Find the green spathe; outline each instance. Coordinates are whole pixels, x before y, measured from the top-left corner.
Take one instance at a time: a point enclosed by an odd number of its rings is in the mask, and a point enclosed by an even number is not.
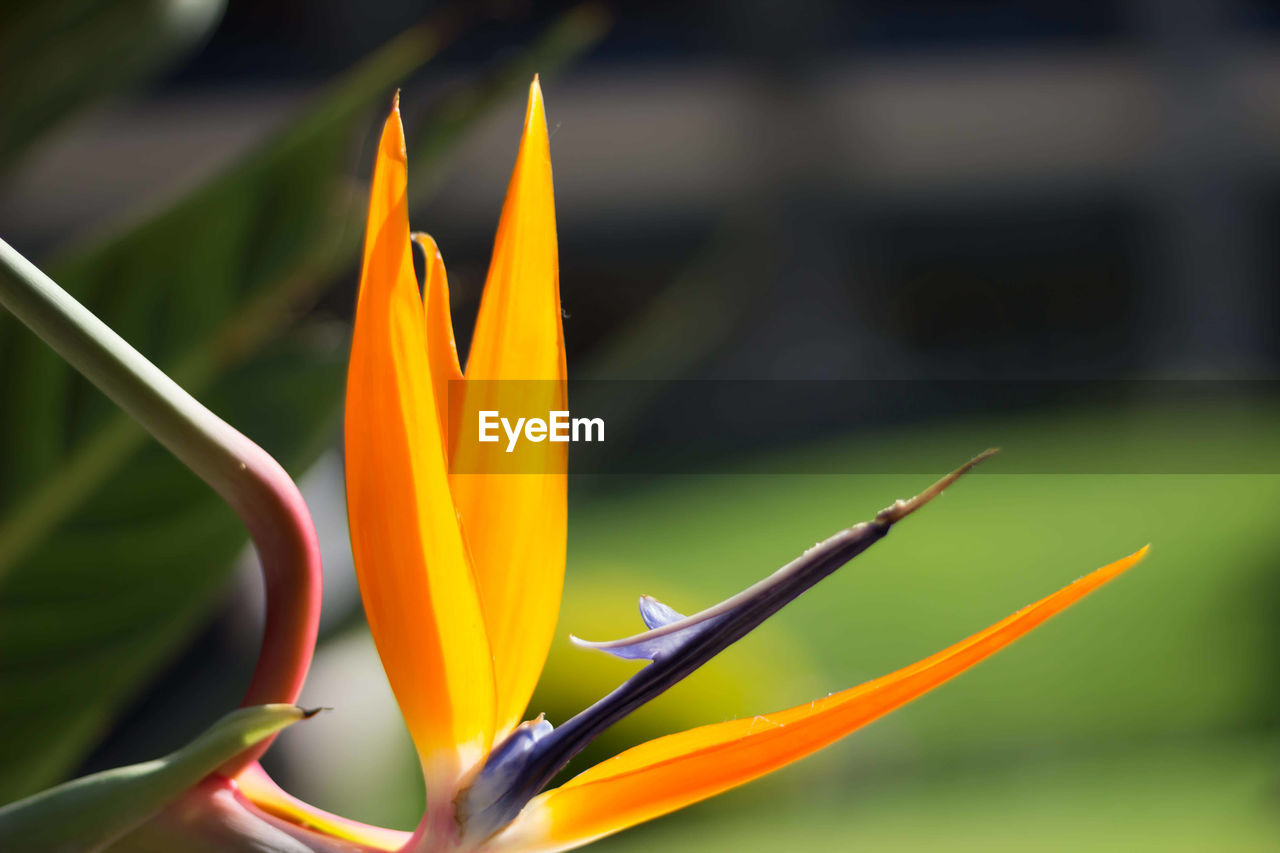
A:
[[[90,853],[101,850],[146,820],[228,760],[311,713],[289,704],[270,704],[239,709],[223,717],[191,743],[162,758],[97,773],[76,779],[0,808],[0,850],[27,851],[34,853]]]

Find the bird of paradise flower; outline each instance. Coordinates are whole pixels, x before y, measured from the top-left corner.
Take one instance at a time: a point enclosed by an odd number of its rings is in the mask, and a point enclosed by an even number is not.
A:
[[[640,599],[647,632],[617,642],[580,644],[651,662],[624,685],[557,729],[544,719],[521,722],[552,640],[563,581],[566,534],[566,460],[562,445],[546,446],[557,457],[544,473],[476,473],[450,458],[448,384],[462,383],[466,411],[481,406],[473,395],[492,393],[492,380],[545,380],[563,409],[566,374],[549,144],[541,90],[535,78],[466,367],[461,371],[454,342],[444,264],[431,237],[409,231],[405,148],[397,101],[383,128],[374,172],[348,381],[345,442],[349,517],[354,558],[368,620],[381,659],[421,760],[428,795],[422,823],[412,835],[368,827],[315,810],[280,791],[256,765],[237,777],[240,794],[267,814],[324,837],[375,850],[559,851],[582,845],[748,782],[814,752],[937,686],[999,650],[1141,560],[1147,549],[1117,561],[941,652],[882,678],[789,710],[697,728],[641,744],[545,792],[550,779],[600,731],[680,679],[874,542],[983,457],[976,459],[910,501],[899,501],[871,520],[834,535],[757,585],[697,615],[684,617],[651,598]],[[420,292],[411,257],[412,241],[425,250],[425,279]]]
[[[382,131],[372,183],[346,398],[345,441],[348,509],[356,570],[373,639],[419,756],[427,790],[423,819],[413,833],[365,825],[314,808],[279,789],[255,760],[268,741],[262,739],[108,849],[316,852],[566,851],[736,787],[809,755],[932,689],[995,653],[1141,560],[1147,548],[1104,567],[950,647],[881,678],[788,710],[706,726],[644,742],[547,791],[551,779],[600,732],[679,681],[871,545],[988,455],[982,454],[917,495],[828,538],[757,584],[697,614],[686,617],[650,597],[639,602],[646,631],[619,641],[578,644],[648,663],[621,686],[558,727],[525,713],[551,644],[563,582],[566,533],[567,456],[563,445],[545,445],[546,462],[537,473],[490,472],[456,458],[474,449],[451,444],[450,388],[460,388],[463,411],[493,407],[494,380],[538,380],[548,410],[565,408],[566,375],[549,145],[542,95],[535,77],[465,372],[456,355],[444,264],[431,238],[408,230],[406,152],[397,99]],[[262,493],[241,502],[267,563],[281,563],[274,588],[288,604],[269,614],[263,656],[245,704],[296,700],[315,635],[315,541],[309,518],[287,476],[256,448],[228,428],[213,431],[239,461],[228,467],[215,458],[203,475],[233,497],[243,484],[226,485],[244,470],[261,473]],[[175,400],[182,391],[145,363],[137,372]],[[290,706],[267,706],[271,732],[302,715]],[[10,303],[38,331],[45,317],[32,303]],[[411,256],[415,242],[425,253],[425,280],[420,289]],[[6,262],[32,281],[41,274],[6,254]],[[94,333],[118,350],[126,346],[103,327]],[[166,441],[185,460],[183,442]]]

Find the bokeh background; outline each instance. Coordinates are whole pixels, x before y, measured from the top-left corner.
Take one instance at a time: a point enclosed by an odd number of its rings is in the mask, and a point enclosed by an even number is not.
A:
[[[938,474],[939,447],[965,454],[1001,443],[1004,457],[683,684],[611,732],[571,769],[643,739],[684,727],[791,706],[913,662],[1148,541],[1155,547],[1143,567],[971,673],[796,767],[605,843],[599,849],[1274,850],[1280,837],[1280,534],[1280,407],[1271,383],[1280,365],[1280,5],[1202,0],[1107,2],[711,2],[588,5],[240,0],[51,0],[0,6],[0,233],[299,476],[321,530],[327,585],[322,641],[304,701],[335,710],[283,735],[267,764],[291,792],[352,817],[410,828],[422,797],[413,755],[363,624],[346,541],[338,419],[367,175],[377,128],[392,91],[400,86],[410,140],[413,224],[437,237],[449,267],[460,345],[466,347],[532,73],[541,72],[552,127],[566,336],[573,377],[645,381],[626,416],[636,423],[679,424],[692,381],[741,380],[719,408],[724,452],[692,473],[638,474],[617,458],[573,479],[567,583],[559,633],[603,638],[633,631],[635,595],[651,592],[683,611],[721,598]],[[185,741],[237,701],[255,657],[261,606],[254,560],[232,514],[7,316],[0,318],[0,802],[89,770],[152,757]],[[562,721],[627,676],[628,664],[575,650],[559,639],[532,707]],[[1039,396],[1034,405],[976,406],[936,380],[1141,380],[1172,393]],[[781,418],[763,383],[891,379],[920,403],[903,409],[788,406]],[[1168,379],[1224,390],[1206,402]]]

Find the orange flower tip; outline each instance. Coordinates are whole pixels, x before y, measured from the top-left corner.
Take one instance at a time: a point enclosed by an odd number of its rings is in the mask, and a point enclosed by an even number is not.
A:
[[[1132,555],[1133,564],[1140,562],[1147,557],[1151,548],[1151,543],[1145,544],[1145,545]]]
[[[979,464],[999,453],[1000,448],[989,448],[971,459],[930,486],[925,490],[909,500],[899,500],[876,515],[876,521],[890,525],[895,524],[941,495],[943,491]]]
[[[403,163],[407,163],[407,149],[404,132],[399,109],[399,90],[395,92],[391,109],[384,123],[383,133],[378,154],[379,162],[385,157]]]
[[[433,258],[441,259],[441,254],[437,244],[433,237],[425,232],[412,232],[410,235],[411,240],[419,247],[427,258]]]
[[[526,133],[535,126],[535,118],[544,113],[544,100],[538,76],[535,74],[534,78],[530,85],[526,117]]]

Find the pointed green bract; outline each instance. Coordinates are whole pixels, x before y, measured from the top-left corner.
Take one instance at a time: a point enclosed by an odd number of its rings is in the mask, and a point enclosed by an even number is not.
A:
[[[295,706],[277,704],[243,708],[228,714],[186,746],[162,758],[82,777],[0,808],[0,850],[81,853],[103,849],[155,813],[239,753],[310,714]]]

